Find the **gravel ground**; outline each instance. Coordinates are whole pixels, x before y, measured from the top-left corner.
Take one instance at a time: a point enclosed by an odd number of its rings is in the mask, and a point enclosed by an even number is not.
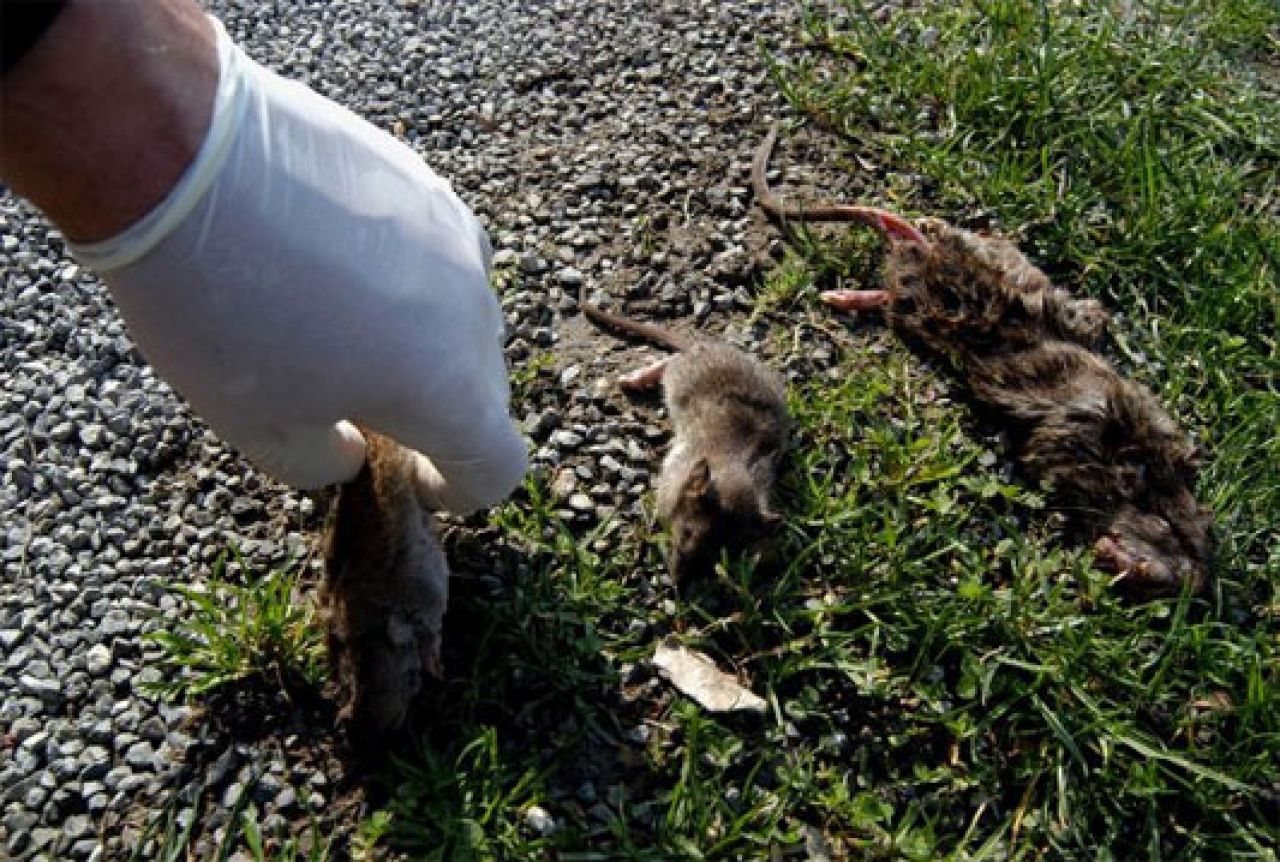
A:
[[[473,205],[489,226],[505,281],[512,365],[549,351],[555,368],[519,394],[515,409],[533,443],[536,466],[550,474],[571,518],[586,522],[615,511],[636,511],[666,436],[657,412],[638,413],[599,385],[608,371],[638,354],[593,332],[572,309],[579,285],[650,319],[668,317],[718,330],[734,319],[777,244],[750,204],[746,167],[769,118],[785,111],[766,75],[759,44],[786,52],[798,12],[792,3],[731,0],[402,2],[212,5],[232,34],[258,60],[311,86],[407,139]],[[215,827],[255,773],[254,797],[268,818],[294,818],[341,795],[342,766],[315,741],[330,733],[324,721],[295,712],[269,746],[158,702],[142,689],[159,675],[144,633],[166,623],[180,607],[167,584],[200,580],[231,541],[259,571],[307,550],[319,521],[312,502],[263,478],[217,441],[140,359],[99,281],[66,257],[62,238],[25,204],[0,197],[0,369],[4,382],[0,421],[0,692],[1,857],[17,859],[110,859],[128,852],[138,825],[161,799],[209,788],[224,807],[205,814]],[[751,346],[753,334],[733,328],[730,335]]]

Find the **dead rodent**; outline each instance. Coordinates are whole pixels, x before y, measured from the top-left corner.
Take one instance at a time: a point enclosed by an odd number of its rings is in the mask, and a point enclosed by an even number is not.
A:
[[[326,576],[321,593],[328,623],[328,642],[331,671],[339,689],[339,720],[356,748],[374,746],[380,735],[397,729],[405,722],[411,703],[423,687],[424,673],[440,678],[442,623],[447,604],[449,571],[432,516],[418,492],[413,452],[385,437],[362,428],[367,444],[366,464],[355,478],[339,488],[324,542]]]
[[[752,180],[767,212],[791,220],[861,222],[881,231],[888,244],[884,290],[830,291],[822,296],[833,307],[849,310],[883,308],[888,321],[905,340],[945,358],[981,404],[992,408],[1012,426],[1016,456],[1028,475],[1051,482],[1062,505],[1092,542],[1098,563],[1114,572],[1122,586],[1142,594],[1173,594],[1187,586],[1196,593],[1206,585],[1212,557],[1211,516],[1193,497],[1199,463],[1198,450],[1146,388],[1126,378],[1092,349],[1106,331],[1107,313],[1097,301],[1076,298],[1056,286],[1008,240],[963,230],[931,218],[912,226],[898,216],[874,208],[829,204],[787,207],[766,187],[765,168],[775,135],[771,132],[756,154]]]
[[[784,383],[781,376],[741,350],[719,341],[686,339],[660,327],[626,318],[580,300],[583,313],[597,324],[647,339],[679,352],[619,380],[623,388],[636,389],[661,384],[673,428],[673,440],[657,481],[656,502],[659,516],[670,525],[672,536],[672,576],[676,583],[712,570],[722,551],[731,544],[744,545],[770,532],[780,520],[771,507],[770,496],[786,446],[789,426]]]

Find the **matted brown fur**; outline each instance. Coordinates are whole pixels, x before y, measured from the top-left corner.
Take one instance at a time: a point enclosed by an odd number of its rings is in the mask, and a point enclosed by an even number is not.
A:
[[[1078,299],[1056,286],[1006,238],[956,229],[937,219],[921,219],[916,224],[930,244],[895,243],[890,254],[887,279],[892,301],[887,312],[893,326],[938,352],[964,351],[970,354],[1001,353],[1049,340],[1064,340],[1092,348],[1105,332],[1109,317],[1101,304],[1091,299]]]
[[[764,176],[776,128],[757,150],[751,175],[762,208],[782,220],[860,222],[878,229],[889,241],[885,291],[852,291],[832,303],[863,309],[883,304],[888,321],[910,344],[945,358],[968,385],[975,399],[1003,417],[1014,432],[1015,454],[1027,475],[1052,483],[1059,501],[1094,547],[1099,564],[1115,572],[1122,586],[1144,595],[1202,591],[1207,581],[1212,558],[1211,515],[1193,496],[1200,461],[1198,450],[1149,390],[1124,376],[1093,350],[1108,326],[1106,310],[1095,300],[1077,298],[1057,287],[1007,239],[962,230],[930,218],[911,225],[896,215],[869,207],[822,203],[787,206],[769,190]]]
[[[387,438],[364,429],[368,444],[366,464],[356,478],[340,487],[327,529],[324,545],[326,576],[321,593],[327,619],[331,671],[339,690],[339,718],[355,746],[401,726],[423,685],[424,672],[439,677],[442,621],[447,605],[449,571],[432,516],[417,492],[413,453]]]
[[[1126,378],[1090,348],[1104,332],[1107,318],[1101,305],[1058,289],[1006,239],[970,233],[932,219],[919,225],[931,244],[895,243],[886,262],[887,319],[908,340],[947,358],[967,383],[975,399],[1006,417],[1014,427],[1016,454],[1027,475],[1051,482],[1059,499],[1094,543],[1099,563],[1120,575],[1122,585],[1142,593],[1175,593],[1188,584],[1194,593],[1205,586],[1211,559],[1210,513],[1196,503],[1193,493],[1200,461],[1197,448],[1146,387]]]

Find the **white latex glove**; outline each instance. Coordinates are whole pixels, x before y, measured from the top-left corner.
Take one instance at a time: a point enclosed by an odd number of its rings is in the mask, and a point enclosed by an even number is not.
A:
[[[487,278],[490,249],[482,227],[449,186],[401,142],[302,85],[284,80],[255,63],[236,48],[218,25],[220,76],[211,127],[195,161],[161,204],[122,234],[102,242],[72,247],[72,254],[106,280],[143,354],[213,428],[265,471],[292,485],[308,489],[353,478],[364,460],[364,440],[350,421],[382,432],[430,458],[418,465],[436,506],[461,513],[494,503],[511,491],[527,469],[527,449],[508,416],[508,380],[501,349],[502,315]]]

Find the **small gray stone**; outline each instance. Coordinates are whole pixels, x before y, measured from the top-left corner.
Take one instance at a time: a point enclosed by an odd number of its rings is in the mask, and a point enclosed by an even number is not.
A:
[[[570,267],[566,267],[559,270],[556,274],[557,281],[568,287],[576,287],[581,285],[584,280],[583,274],[577,269]]]
[[[42,723],[33,718],[24,716],[15,719],[9,727],[8,733],[19,743],[21,743],[41,729]]]
[[[240,802],[245,790],[243,786],[237,782],[231,782],[225,789],[222,795],[222,806],[228,809],[234,809]]]
[[[296,792],[292,786],[285,785],[276,796],[275,803],[278,809],[282,811],[291,811],[297,806],[297,799]]]
[[[529,828],[536,833],[543,836],[550,836],[555,830],[557,825],[555,820],[549,812],[537,805],[532,805],[525,811],[525,821]]]
[[[89,447],[95,447],[102,443],[106,433],[106,426],[95,423],[82,427],[79,433],[79,437],[82,444]]]
[[[128,767],[120,764],[109,769],[102,780],[106,788],[110,791],[118,791],[123,781],[132,775]]]
[[[44,761],[43,754],[37,747],[24,745],[18,748],[13,757],[13,765],[24,775],[30,774],[40,767]]]
[[[70,849],[71,858],[88,862],[101,862],[105,854],[105,850],[96,838],[90,837],[81,839],[75,842]]]
[[[235,748],[227,747],[209,768],[206,774],[206,781],[211,786],[218,786],[224,783],[240,766],[241,758]]]
[[[57,705],[63,700],[64,694],[62,686],[55,680],[39,678],[25,674],[19,677],[19,690],[24,693],[38,698],[47,705]]]
[[[138,730],[139,735],[155,744],[164,741],[166,734],[166,728],[162,719],[158,716],[152,716],[141,723]]]
[[[98,818],[107,810],[109,801],[108,795],[104,792],[99,792],[92,795],[86,795],[86,811],[91,817]]]
[[[79,778],[83,781],[93,781],[104,780],[111,767],[109,752],[101,746],[93,745],[86,748],[79,756],[79,761],[81,768]]]
[[[131,796],[139,790],[147,785],[151,779],[147,776],[135,774],[128,774],[119,784],[118,791],[122,796],[127,797]]]
[[[78,777],[83,768],[74,757],[64,757],[54,761],[50,765],[49,770],[60,783],[67,782]]]
[[[29,811],[25,811],[20,808],[8,808],[1,822],[7,832],[28,831],[38,822],[38,816]]]
[[[88,817],[83,815],[74,815],[67,818],[63,825],[63,831],[69,840],[73,842],[86,837],[92,833],[92,826]]]
[[[145,741],[138,741],[129,747],[125,755],[125,763],[136,769],[153,770],[156,765],[156,756],[151,744]]]
[[[112,722],[107,718],[101,718],[85,728],[84,735],[87,742],[101,744],[109,744],[114,740],[115,731]]]
[[[38,828],[31,831],[31,848],[37,852],[48,848],[53,849],[62,839],[62,835],[59,830],[45,827],[46,828]]]
[[[134,624],[125,610],[114,609],[107,612],[100,624],[99,629],[104,635],[112,637],[128,633]]]
[[[5,845],[5,849],[8,855],[7,858],[18,859],[28,847],[30,843],[30,835],[29,830],[25,829],[19,830],[7,830],[7,839]]]
[[[548,407],[537,414],[527,417],[524,423],[525,432],[535,439],[541,439],[558,426],[561,420],[561,413],[554,408]]]
[[[106,424],[108,430],[117,435],[123,435],[129,433],[132,427],[132,421],[128,413],[120,412],[112,415],[107,419]]]
[[[283,786],[279,777],[270,773],[262,775],[252,789],[252,796],[255,802],[262,806],[276,800]]]
[[[521,271],[527,274],[535,275],[547,270],[547,262],[535,254],[526,254],[520,257],[518,264]]]
[[[646,725],[636,725],[625,732],[624,737],[629,743],[638,746],[644,746],[648,741],[650,737],[650,728]]]
[[[27,809],[34,811],[38,811],[42,809],[48,799],[49,791],[38,784],[34,784],[28,788],[22,798],[23,803]]]
[[[94,676],[101,676],[110,670],[112,657],[110,648],[100,643],[90,648],[85,655],[86,671]]]
[[[561,429],[555,432],[550,435],[549,441],[552,445],[562,449],[575,449],[583,443],[583,436],[573,431]]]

